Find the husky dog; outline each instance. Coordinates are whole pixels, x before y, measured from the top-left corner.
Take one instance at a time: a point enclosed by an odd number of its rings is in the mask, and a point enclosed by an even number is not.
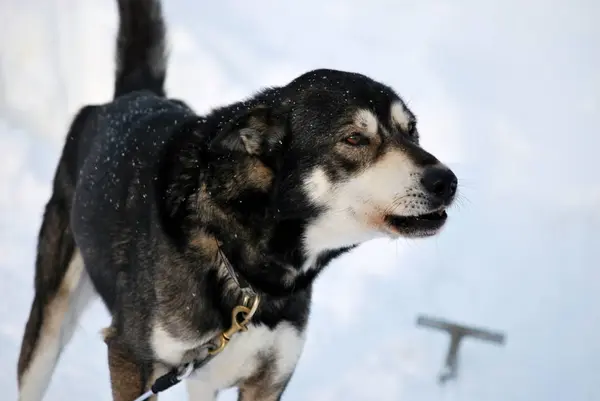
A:
[[[39,401],[43,397],[61,351],[72,336],[77,321],[88,302],[98,294],[113,318],[104,333],[114,401],[132,401],[147,390],[156,376],[191,360],[195,350],[231,326],[232,309],[243,303],[240,280],[247,284],[261,299],[246,331],[233,336],[224,349],[186,381],[190,400],[214,401],[221,389],[238,387],[240,401],[280,400],[302,352],[310,307],[312,282],[331,260],[367,240],[379,237],[425,237],[437,234],[447,221],[446,210],[454,201],[457,185],[456,174],[420,146],[415,117],[394,89],[358,73],[321,69],[307,72],[284,86],[265,89],[248,98],[200,116],[182,102],[165,95],[166,59],[165,26],[159,0],[118,0],[119,22],[114,99],[109,103],[83,106],[72,122],[54,178],[52,195],[46,206],[38,241],[35,280],[35,295],[24,334],[18,365],[19,401]]]

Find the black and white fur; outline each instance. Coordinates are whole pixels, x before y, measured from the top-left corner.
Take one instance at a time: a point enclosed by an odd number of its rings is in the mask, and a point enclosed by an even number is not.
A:
[[[118,0],[120,18],[114,98],[110,103],[82,107],[71,125],[54,178],[54,185],[39,235],[34,298],[23,339],[18,367],[19,401],[41,401],[60,353],[74,332],[74,326],[89,300],[99,294],[113,319],[105,334],[114,400],[129,401],[143,393],[158,374],[189,359],[190,352],[229,325],[232,308],[240,302],[240,294],[215,252],[219,246],[240,275],[261,294],[262,302],[248,331],[234,337],[224,351],[187,381],[190,400],[213,401],[220,390],[237,385],[242,401],[280,399],[292,375],[303,348],[311,297],[311,286],[321,270],[334,258],[361,243],[377,237],[424,237],[436,234],[446,222],[446,210],[455,197],[457,179],[451,171],[419,146],[415,116],[391,88],[360,74],[324,69],[307,72],[285,86],[266,89],[247,99],[199,116],[183,102],[165,97],[164,83],[166,78],[165,31],[159,0]]]

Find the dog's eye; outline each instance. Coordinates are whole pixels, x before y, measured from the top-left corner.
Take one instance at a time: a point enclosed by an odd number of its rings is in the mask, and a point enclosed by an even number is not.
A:
[[[369,144],[369,139],[365,136],[359,133],[354,133],[344,138],[344,142],[349,145],[354,146],[364,146]]]

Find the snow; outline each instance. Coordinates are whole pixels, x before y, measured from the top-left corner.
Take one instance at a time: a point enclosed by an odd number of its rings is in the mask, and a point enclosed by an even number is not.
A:
[[[317,283],[314,311],[304,354],[284,399],[289,400],[430,400],[493,401],[600,400],[600,320],[597,306],[600,302],[600,188],[595,157],[600,145],[597,123],[600,112],[600,26],[595,22],[600,15],[600,3],[590,0],[474,1],[316,1],[290,2],[222,0],[211,4],[169,0],[166,5],[172,47],[168,80],[169,91],[201,111],[243,97],[262,86],[281,84],[310,68],[327,67],[359,71],[396,87],[419,117],[423,145],[454,168],[460,180],[461,202],[453,211],[447,228],[438,238],[415,241],[372,241],[336,261]],[[70,118],[82,104],[107,100],[112,92],[113,42],[116,31],[116,6],[103,0],[5,0],[0,5],[0,307],[0,382],[8,399],[16,399],[16,359],[32,296],[35,243],[54,168]],[[98,331],[109,322],[106,313],[98,302],[88,312],[59,363],[46,399],[110,400],[105,349]],[[443,333],[415,327],[417,315],[426,314],[506,332],[506,343],[502,348],[466,338],[460,348],[458,380],[441,387],[436,384],[450,338]],[[161,396],[161,400],[185,399],[182,384]],[[234,391],[227,391],[220,399],[235,400]]]

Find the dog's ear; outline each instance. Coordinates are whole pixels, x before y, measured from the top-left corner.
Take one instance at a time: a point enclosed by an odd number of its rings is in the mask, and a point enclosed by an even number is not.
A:
[[[260,157],[265,156],[272,153],[281,147],[285,136],[286,124],[285,111],[275,111],[272,107],[258,106],[247,111],[226,124],[211,142],[210,146],[211,150],[221,153],[243,153]]]

